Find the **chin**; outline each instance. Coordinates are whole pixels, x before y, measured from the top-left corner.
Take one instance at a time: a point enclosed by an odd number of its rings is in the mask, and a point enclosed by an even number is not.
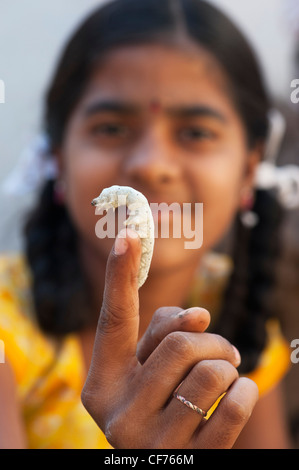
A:
[[[163,239],[159,238],[155,240],[155,244],[153,257],[151,267],[153,271],[173,269],[178,269],[190,263],[192,264],[197,262],[196,259],[199,263],[200,255],[200,250],[189,250],[185,249],[185,241],[181,239]]]

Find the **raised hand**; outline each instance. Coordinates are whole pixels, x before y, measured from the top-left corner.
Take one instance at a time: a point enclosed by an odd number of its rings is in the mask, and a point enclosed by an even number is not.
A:
[[[157,311],[143,339],[138,343],[139,319],[138,272],[140,257],[140,239],[136,233],[128,228],[126,238],[118,237],[108,259],[103,303],[99,320],[91,365],[82,394],[82,402],[98,425],[102,429],[111,445],[116,448],[129,449],[137,448],[154,449],[184,448],[189,449],[212,448],[231,448],[248,420],[258,398],[257,386],[250,380],[238,377],[239,354],[233,346],[222,337],[204,332],[209,323],[209,313],[202,309],[190,311],[189,324],[181,321],[185,312],[174,306]],[[203,415],[225,391],[227,392],[211,417],[206,421]],[[191,409],[173,395],[175,391],[195,407]],[[167,324],[164,320],[166,314],[175,319]],[[155,323],[161,326],[155,329]]]

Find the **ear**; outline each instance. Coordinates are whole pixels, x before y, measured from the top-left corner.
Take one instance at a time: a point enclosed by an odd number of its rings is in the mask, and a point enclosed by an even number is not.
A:
[[[264,150],[264,144],[260,143],[261,144],[256,144],[256,146],[248,152],[244,172],[241,189],[240,200],[240,208],[243,210],[247,210],[251,209],[254,201],[255,182],[256,174],[258,166],[261,161]]]
[[[64,171],[64,164],[63,153],[61,148],[55,148],[54,152],[53,150],[53,155],[56,161],[58,172],[57,180],[63,179]]]
[[[64,175],[64,161],[62,151],[60,148],[56,148],[53,152],[53,157],[55,158],[57,171],[56,180],[54,186],[54,200],[57,205],[60,206],[64,205],[66,201],[66,185]]]

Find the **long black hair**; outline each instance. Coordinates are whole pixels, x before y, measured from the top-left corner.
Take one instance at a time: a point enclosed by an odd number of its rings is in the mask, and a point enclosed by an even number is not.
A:
[[[93,71],[106,52],[122,45],[176,42],[178,36],[182,35],[204,48],[215,57],[227,76],[230,86],[231,97],[240,115],[247,133],[249,147],[266,140],[268,129],[267,113],[271,107],[256,58],[248,42],[230,20],[216,8],[203,0],[115,0],[99,8],[86,19],[67,44],[59,61],[46,97],[44,127],[49,139],[52,152],[62,144],[67,123],[74,108],[83,94]],[[28,262],[33,274],[33,295],[38,319],[42,329],[51,334],[62,335],[80,330],[90,322],[87,289],[80,266],[77,248],[77,234],[65,207],[55,203],[54,192],[54,182],[50,181],[44,187],[37,206],[30,216],[25,228],[26,252]],[[249,232],[238,222],[234,257],[235,267],[223,306],[223,323],[219,331],[239,347],[244,358],[246,371],[253,368],[265,343],[265,320],[267,316],[266,298],[273,285],[272,264],[276,248],[270,244],[278,224],[275,200],[266,194],[258,193],[255,209],[260,216],[260,222],[256,229]]]

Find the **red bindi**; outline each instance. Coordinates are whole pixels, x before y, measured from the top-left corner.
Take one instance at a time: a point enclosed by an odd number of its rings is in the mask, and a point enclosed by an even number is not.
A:
[[[161,111],[162,107],[162,106],[159,100],[155,100],[155,99],[151,101],[149,106],[149,110],[153,113],[155,113],[155,114]]]

